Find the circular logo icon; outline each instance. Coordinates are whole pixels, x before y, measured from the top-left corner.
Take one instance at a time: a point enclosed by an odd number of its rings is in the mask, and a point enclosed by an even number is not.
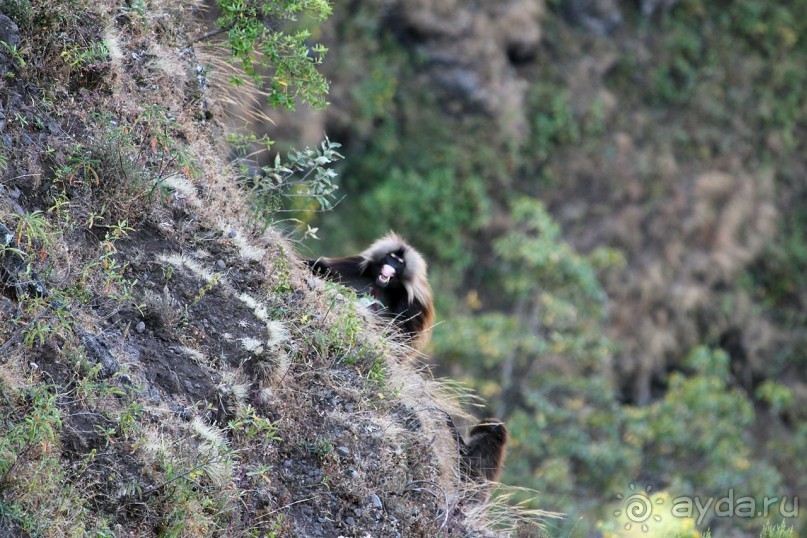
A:
[[[614,516],[619,517],[624,516],[627,521],[624,526],[625,530],[631,530],[634,524],[640,524],[642,532],[648,532],[652,521],[660,522],[662,519],[660,515],[653,513],[654,509],[654,505],[661,505],[664,501],[662,497],[658,497],[654,500],[651,496],[652,486],[646,486],[644,490],[633,493],[626,496],[621,493],[616,494],[616,498],[622,502],[622,508],[614,511]],[[636,487],[632,482],[629,487],[631,491],[635,491]]]

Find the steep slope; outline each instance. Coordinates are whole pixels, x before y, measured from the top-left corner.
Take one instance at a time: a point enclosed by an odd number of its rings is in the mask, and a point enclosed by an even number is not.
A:
[[[307,276],[287,240],[251,221],[251,212],[222,155],[220,113],[207,89],[205,68],[198,60],[191,39],[204,33],[195,5],[170,2],[6,2],[0,17],[2,82],[3,177],[0,190],[2,308],[0,330],[0,535],[233,536],[389,536],[484,535],[491,522],[460,478],[457,443],[447,425],[448,415],[462,416],[456,397],[422,371],[412,351],[383,336],[384,328],[357,307],[350,293]]]

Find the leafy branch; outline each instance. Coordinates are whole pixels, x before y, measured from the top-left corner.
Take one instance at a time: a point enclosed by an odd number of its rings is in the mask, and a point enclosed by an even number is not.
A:
[[[305,201],[312,201],[317,205],[315,210],[328,211],[334,207],[336,200],[335,191],[340,187],[334,182],[338,172],[328,166],[344,158],[337,150],[342,145],[331,141],[326,137],[319,148],[307,148],[301,151],[292,151],[288,154],[287,162],[283,162],[278,153],[273,165],[261,167],[261,173],[253,175],[249,180],[256,210],[260,219],[267,225],[271,223],[275,213],[283,211],[297,211],[307,208],[293,207],[289,209],[281,209],[283,197],[291,200],[299,198]],[[307,235],[312,235],[317,231],[310,229]]]
[[[328,81],[317,70],[328,49],[320,44],[307,45],[311,34],[306,28],[287,33],[276,29],[284,22],[297,22],[300,15],[304,15],[320,22],[326,20],[333,10],[327,0],[215,0],[222,14],[215,22],[219,28],[227,33],[226,44],[234,60],[240,63],[245,74],[261,86],[265,81],[269,89],[268,101],[275,108],[282,107],[293,110],[297,99],[309,104],[316,109],[322,109],[328,104],[325,98],[329,90]],[[236,84],[242,84],[245,80],[234,76],[231,81]]]

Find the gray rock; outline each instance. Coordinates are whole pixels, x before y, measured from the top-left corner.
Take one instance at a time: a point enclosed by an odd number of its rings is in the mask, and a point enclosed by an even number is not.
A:
[[[384,508],[383,507],[382,503],[379,497],[374,493],[369,496],[367,505],[372,505],[373,508],[378,509]]]
[[[16,309],[15,303],[8,299],[3,296],[0,300],[0,311],[6,316],[11,317],[13,313]]]
[[[135,331],[142,334],[145,330],[146,326],[144,322],[143,321],[139,321],[135,327]]]
[[[353,518],[349,516],[345,519],[345,523],[349,526],[355,526],[356,523],[354,518]]]
[[[133,385],[133,381],[131,377],[125,374],[118,375],[118,379],[122,384],[127,385]]]
[[[217,260],[215,265],[218,270],[223,270],[227,268],[226,264],[223,260],[219,259],[220,260]]]
[[[19,45],[20,37],[20,31],[16,24],[7,16],[3,14],[0,14],[0,39],[10,46],[15,47]]]
[[[79,327],[78,331],[84,348],[90,361],[101,365],[101,369],[98,375],[102,378],[106,378],[112,376],[120,370],[120,366],[117,361],[108,350],[105,344],[100,337],[92,334]]]

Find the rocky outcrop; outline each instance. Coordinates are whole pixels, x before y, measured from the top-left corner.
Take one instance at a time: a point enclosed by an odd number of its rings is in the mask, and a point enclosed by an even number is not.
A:
[[[393,8],[389,26],[410,46],[424,57],[424,71],[421,75],[429,78],[435,87],[441,89],[444,109],[452,113],[484,114],[494,119],[495,124],[505,133],[517,139],[524,136],[526,129],[524,102],[527,84],[518,74],[515,67],[535,58],[540,38],[540,19],[545,8],[541,0],[507,0],[500,2],[475,2],[427,0],[402,0]]]

